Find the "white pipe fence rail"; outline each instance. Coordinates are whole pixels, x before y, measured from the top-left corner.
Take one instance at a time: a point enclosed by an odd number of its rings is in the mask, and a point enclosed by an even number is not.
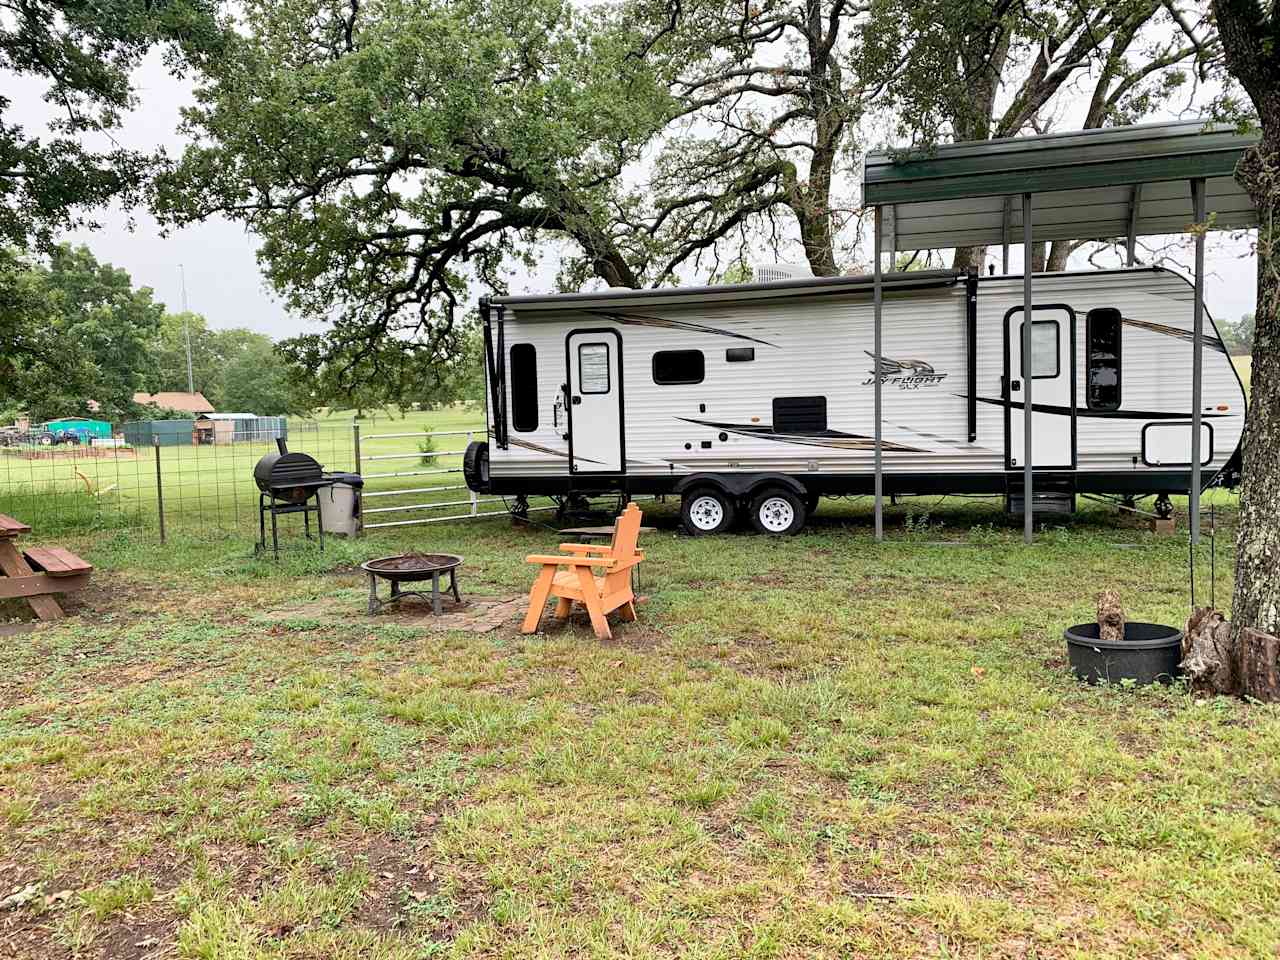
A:
[[[466,447],[474,440],[477,431],[431,431],[361,435],[360,424],[353,424],[353,444],[356,473],[361,473],[367,484],[363,497],[366,504],[370,499],[411,497],[416,495],[468,491],[466,499],[429,500],[380,506],[363,506],[362,515],[378,517],[376,521],[363,523],[364,530],[505,515],[509,513],[505,500],[500,497],[483,497],[463,484],[442,484],[399,488],[367,489],[370,480],[395,480],[414,477],[457,475],[464,471],[461,465],[412,470],[392,470],[364,473],[362,469],[364,463],[383,463],[388,461],[409,460],[438,462],[440,458],[464,456]],[[466,437],[463,449],[431,450],[412,452],[363,455],[363,444],[411,439],[433,441],[445,437]],[[448,512],[444,515],[424,515],[403,519],[382,519],[383,515],[401,513],[432,514],[436,511],[467,506],[467,512]],[[555,509],[554,503],[543,506],[530,506],[530,512]],[[499,504],[501,509],[490,509]]]

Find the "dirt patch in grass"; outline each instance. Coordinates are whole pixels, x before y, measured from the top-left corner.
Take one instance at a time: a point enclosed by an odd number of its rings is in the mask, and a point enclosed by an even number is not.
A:
[[[469,597],[465,596],[460,604],[450,598],[442,600],[442,614],[436,617],[431,611],[430,601],[415,597],[408,598],[373,615],[368,614],[365,600],[357,602],[342,598],[328,598],[263,612],[261,618],[268,621],[289,622],[313,620],[326,625],[359,626],[371,628],[390,625],[432,631],[490,632],[515,619],[524,609],[524,598],[508,596],[483,596]]]

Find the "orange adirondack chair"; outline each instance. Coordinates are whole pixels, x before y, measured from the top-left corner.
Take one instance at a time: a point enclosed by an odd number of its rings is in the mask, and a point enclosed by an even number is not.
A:
[[[643,553],[636,548],[642,516],[640,509],[632,502],[616,521],[613,539],[609,546],[568,543],[559,544],[559,549],[568,555],[529,555],[526,562],[542,565],[530,593],[530,605],[522,626],[522,634],[535,633],[538,629],[547,599],[552,596],[559,598],[554,617],[563,620],[569,616],[574,602],[582,603],[588,611],[597,638],[608,640],[613,638],[605,615],[619,609],[622,620],[630,622],[636,619],[630,570],[644,559]],[[592,568],[603,568],[603,576],[593,575]]]

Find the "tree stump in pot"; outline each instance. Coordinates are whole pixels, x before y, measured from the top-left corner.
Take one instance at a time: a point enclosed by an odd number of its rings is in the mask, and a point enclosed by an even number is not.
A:
[[[1125,637],[1125,616],[1118,592],[1112,590],[1104,590],[1097,596],[1097,621],[1099,629],[1099,639],[1105,641],[1122,641]]]

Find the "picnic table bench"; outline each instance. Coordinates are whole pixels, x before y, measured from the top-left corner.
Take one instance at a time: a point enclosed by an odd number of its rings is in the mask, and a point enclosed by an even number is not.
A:
[[[0,513],[0,599],[24,598],[40,620],[52,620],[62,618],[64,614],[55,594],[74,592],[87,586],[93,566],[65,548],[53,546],[32,547],[20,552],[15,542],[21,535],[32,532],[29,525]]]

